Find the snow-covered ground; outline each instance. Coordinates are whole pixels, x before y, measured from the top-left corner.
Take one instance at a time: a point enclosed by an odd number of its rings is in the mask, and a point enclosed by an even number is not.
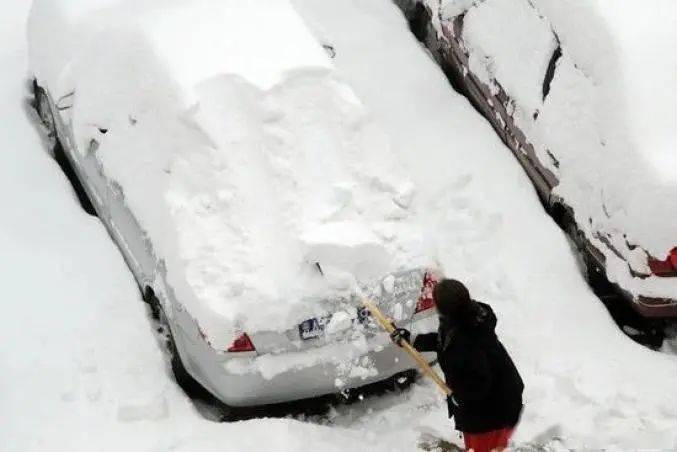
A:
[[[418,189],[412,204],[445,272],[467,282],[477,298],[492,304],[499,315],[499,333],[520,367],[526,383],[526,410],[515,440],[522,444],[555,425],[565,447],[650,448],[677,449],[677,394],[674,390],[675,357],[651,352],[633,343],[619,331],[581,278],[566,238],[543,211],[527,177],[482,118],[461,97],[452,92],[438,68],[409,33],[402,15],[389,0],[348,0],[329,2],[294,0],[295,6],[321,41],[334,47],[337,72],[352,88],[390,138],[391,145]],[[0,141],[5,162],[0,167],[0,187],[5,207],[0,222],[3,258],[0,262],[0,285],[5,296],[0,355],[1,390],[0,407],[2,450],[49,450],[298,450],[302,449],[412,451],[423,433],[459,441],[445,417],[445,408],[435,389],[424,381],[400,397],[387,396],[337,410],[314,422],[288,419],[261,419],[223,425],[205,420],[173,382],[132,277],[100,222],[81,211],[65,177],[47,153],[25,107],[27,69],[25,26],[28,5],[24,0],[6,1],[0,31]]]

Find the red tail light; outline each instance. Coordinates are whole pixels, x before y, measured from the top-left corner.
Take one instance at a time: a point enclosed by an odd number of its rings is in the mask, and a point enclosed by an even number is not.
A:
[[[228,348],[227,352],[251,352],[256,350],[251,340],[247,334],[243,332],[238,338],[233,341],[232,345]]]
[[[433,291],[438,282],[437,278],[434,274],[430,272],[426,272],[424,276],[421,292],[420,296],[417,303],[415,313],[427,310],[433,308],[435,304],[433,296]]]
[[[677,276],[677,246],[670,251],[668,257],[662,261],[649,257],[649,266],[653,274],[660,277],[672,277]]]

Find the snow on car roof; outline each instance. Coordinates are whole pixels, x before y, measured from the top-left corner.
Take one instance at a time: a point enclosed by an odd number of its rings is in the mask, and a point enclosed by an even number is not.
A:
[[[86,153],[92,138],[99,143],[95,154],[108,178],[119,184],[125,202],[150,238],[157,257],[165,262],[167,287],[195,318],[214,346],[226,349],[236,331],[286,330],[304,320],[328,312],[327,299],[349,291],[352,278],[370,282],[391,272],[423,265],[422,235],[410,220],[409,204],[416,190],[400,172],[386,136],[375,126],[368,112],[349,86],[336,77],[327,55],[287,0],[265,0],[266,4],[229,0],[208,0],[193,2],[176,2],[162,8],[99,13],[97,30],[75,50],[69,68],[74,87],[73,128],[80,152]],[[126,20],[109,19],[119,14],[126,15]],[[314,263],[321,262],[323,276]]]

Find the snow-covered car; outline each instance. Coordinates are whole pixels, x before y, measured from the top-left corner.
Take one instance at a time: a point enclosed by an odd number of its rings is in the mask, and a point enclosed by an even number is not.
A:
[[[621,8],[614,1],[547,0],[398,0],[416,36],[424,42],[457,89],[464,92],[490,123],[527,172],[548,210],[570,235],[585,258],[589,277],[597,279],[601,273],[618,288],[640,314],[649,317],[677,317],[677,140],[672,111],[677,99],[673,76],[677,73],[677,61],[673,48],[677,38],[674,22],[677,4],[661,0],[624,2]]]
[[[330,57],[286,0],[166,2],[35,0],[29,22],[29,43],[37,110],[54,143],[56,154],[64,154],[92,207],[117,244],[144,295],[162,324],[176,378],[181,382],[195,380],[230,407],[282,402],[337,392],[393,377],[415,366],[360,307],[356,289],[373,298],[390,317],[417,332],[435,329],[431,292],[435,283],[421,233],[409,209],[415,189],[400,173],[388,143],[350,87],[336,76]]]

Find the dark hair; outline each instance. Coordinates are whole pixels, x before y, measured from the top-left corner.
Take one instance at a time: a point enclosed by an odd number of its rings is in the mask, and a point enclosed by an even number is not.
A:
[[[448,317],[456,317],[462,315],[470,309],[472,302],[468,289],[459,281],[451,279],[444,279],[435,286],[433,291],[433,295],[437,308],[439,314]]]

